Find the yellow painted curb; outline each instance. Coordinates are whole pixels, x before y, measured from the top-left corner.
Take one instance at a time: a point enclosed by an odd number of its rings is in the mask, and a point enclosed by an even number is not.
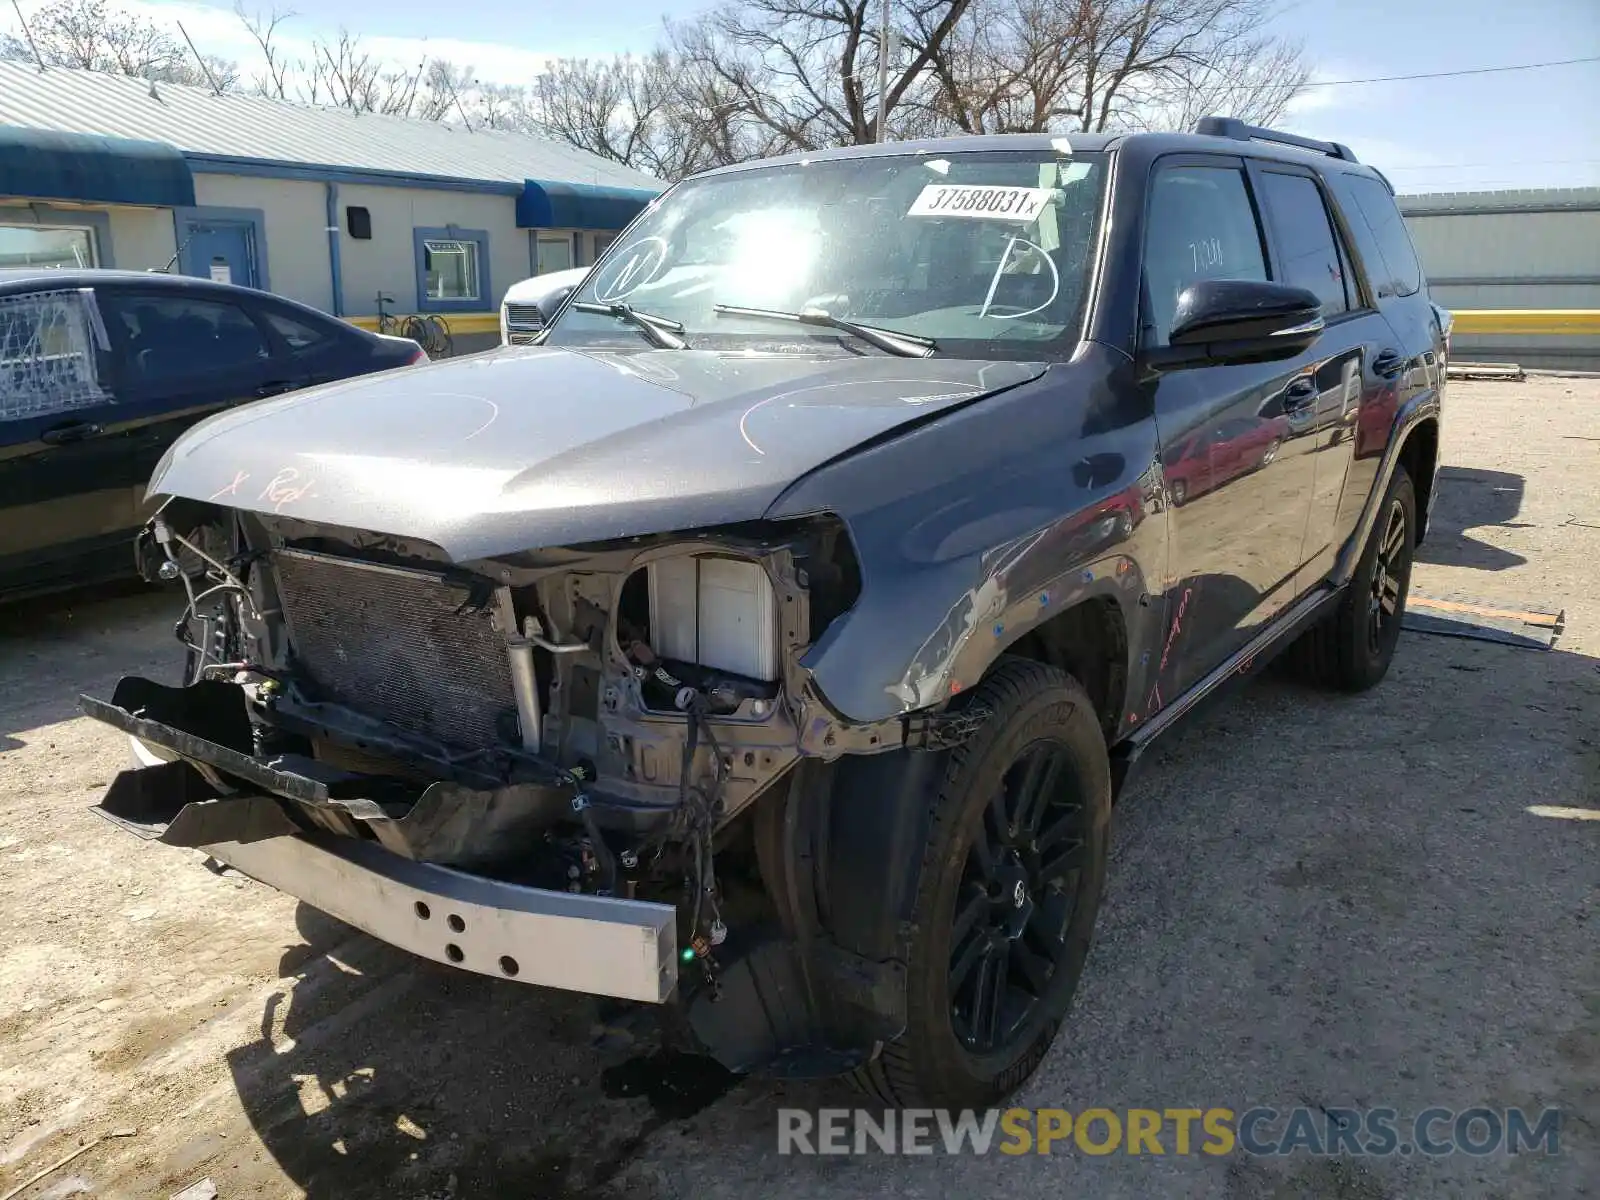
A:
[[[488,333],[498,334],[500,330],[498,313],[463,313],[437,314],[452,335]],[[378,318],[374,316],[355,316],[343,318],[349,323],[370,332],[378,332]],[[399,333],[399,327],[410,314],[395,314],[395,332]]]
[[[1600,309],[1536,310],[1467,310],[1451,310],[1454,318],[1452,332],[1456,334],[1506,334],[1569,335],[1600,334]]]

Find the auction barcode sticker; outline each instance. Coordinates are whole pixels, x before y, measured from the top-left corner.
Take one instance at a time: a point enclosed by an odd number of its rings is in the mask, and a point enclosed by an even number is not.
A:
[[[1027,222],[1033,221],[1050,201],[1051,189],[1016,186],[998,186],[931,184],[923,189],[907,212],[908,216],[956,217]]]

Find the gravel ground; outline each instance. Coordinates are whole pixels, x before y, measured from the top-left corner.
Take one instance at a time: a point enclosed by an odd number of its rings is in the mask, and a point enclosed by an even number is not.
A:
[[[1064,1195],[1260,1198],[1549,1197],[1600,1194],[1600,945],[1595,926],[1600,822],[1537,815],[1534,805],[1600,810],[1600,381],[1550,378],[1452,385],[1446,435],[1447,477],[1415,586],[1567,611],[1567,628],[1551,653],[1408,633],[1387,682],[1366,697],[1330,697],[1272,677],[1250,684],[1164,745],[1117,812],[1109,890],[1080,996],[1064,1035],[1018,1103],[1069,1108],[1319,1106],[1562,1108],[1561,1155],[1226,1158],[1173,1155],[793,1158],[776,1154],[776,1108],[851,1104],[840,1086],[740,1082],[648,1056],[606,1066],[590,1047],[587,1003],[421,963],[249,881],[204,870],[198,857],[139,843],[85,811],[126,758],[119,736],[74,714],[78,691],[105,691],[123,672],[171,672],[170,600],[133,590],[0,612],[0,1143],[0,1188],[8,1188],[112,1128],[138,1133],[95,1145],[22,1195],[161,1197],[208,1176],[221,1196],[602,1198]]]

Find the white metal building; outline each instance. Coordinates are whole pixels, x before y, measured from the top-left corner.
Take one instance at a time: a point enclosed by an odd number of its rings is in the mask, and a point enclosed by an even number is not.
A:
[[[1406,195],[1399,198],[1400,206],[1427,273],[1434,300],[1452,310],[1600,310],[1600,187]],[[1509,360],[1532,366],[1600,369],[1600,336],[1590,333],[1566,334],[1504,333],[1461,333],[1454,339],[1456,358],[1485,361]]]
[[[179,87],[121,76],[0,61],[0,266],[58,262],[141,270],[166,268],[258,286],[344,316],[375,313],[379,293],[391,298],[390,312],[494,313],[507,286],[530,275],[587,263],[663,186],[653,178],[568,146],[534,137]]]

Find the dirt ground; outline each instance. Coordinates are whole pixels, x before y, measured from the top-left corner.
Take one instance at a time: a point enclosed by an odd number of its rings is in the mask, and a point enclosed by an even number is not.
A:
[[[127,756],[118,734],[75,715],[75,696],[131,672],[172,672],[171,600],[130,589],[0,614],[0,1190],[119,1126],[137,1133],[95,1145],[22,1196],[162,1197],[207,1176],[222,1197],[639,1197],[1062,1196],[1281,1198],[1567,1197],[1600,1193],[1600,823],[1533,812],[1600,808],[1600,381],[1534,377],[1523,383],[1451,385],[1441,500],[1414,587],[1567,611],[1566,630],[1550,653],[1407,633],[1388,681],[1366,697],[1332,697],[1271,677],[1252,683],[1166,744],[1117,811],[1108,893],[1079,999],[1061,1039],[1018,1103],[1069,1108],[1311,1106],[1562,1108],[1560,1155],[1357,1158],[1128,1156],[792,1158],[776,1154],[776,1108],[852,1103],[840,1086],[740,1082],[648,1055],[603,1063],[591,1046],[587,1002],[421,963],[245,879],[207,872],[197,855],[139,843],[86,811]]]

